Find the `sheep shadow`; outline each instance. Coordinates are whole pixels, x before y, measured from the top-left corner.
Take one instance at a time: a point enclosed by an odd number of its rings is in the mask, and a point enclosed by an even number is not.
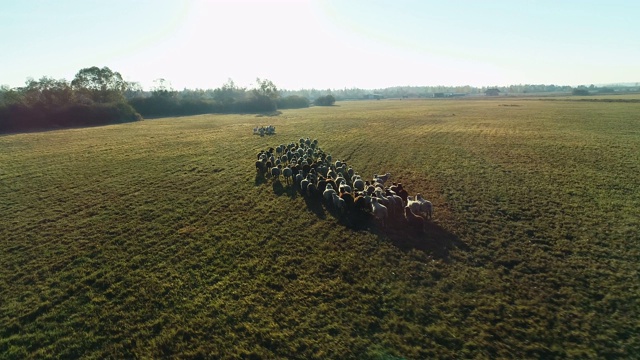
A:
[[[292,199],[296,198],[298,195],[297,191],[291,186],[289,185],[283,185],[281,181],[275,179],[272,183],[272,188],[274,193],[278,196],[286,195]]]
[[[451,250],[456,249],[468,251],[469,247],[454,234],[442,227],[435,221],[427,221],[424,230],[420,231],[409,227],[404,217],[396,216],[388,221],[386,225],[382,226],[375,220],[370,212],[358,210],[352,210],[345,213],[335,208],[332,203],[328,202],[321,197],[309,196],[301,192],[300,188],[294,185],[284,185],[279,181],[273,181],[272,185],[274,193],[278,196],[286,195],[293,199],[300,195],[304,199],[307,209],[323,220],[330,216],[337,220],[342,226],[354,231],[365,231],[376,235],[380,241],[389,242],[404,252],[409,252],[413,250],[424,252],[435,258],[445,260],[449,259]]]
[[[255,186],[259,186],[266,183],[267,181],[265,175],[258,172],[257,171],[255,178]]]
[[[322,202],[318,199],[311,197],[305,196],[304,199],[308,210],[312,212],[319,218],[323,220],[326,219],[326,214],[325,209],[322,205]]]
[[[464,251],[468,251],[469,247],[454,234],[440,226],[437,222],[428,221],[423,231],[419,231],[403,225],[386,227],[378,230],[378,236],[380,240],[390,240],[394,246],[405,252],[416,250],[431,254],[435,258],[441,259],[445,260],[449,258],[451,250],[456,249]]]

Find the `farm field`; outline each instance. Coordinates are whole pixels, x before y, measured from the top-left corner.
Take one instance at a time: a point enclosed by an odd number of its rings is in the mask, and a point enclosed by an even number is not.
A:
[[[303,358],[307,359],[544,358],[640,358],[640,103],[498,98],[494,99],[341,101],[335,106],[282,111],[279,116],[213,115],[158,119],[120,125],[0,136],[0,358]],[[256,178],[254,165],[257,151],[296,141],[303,136],[318,139],[320,147],[367,177],[387,171],[413,195],[420,192],[435,204],[434,218],[425,234],[409,234],[395,226],[382,230],[373,223],[352,226],[320,203],[309,200],[282,184]],[[252,136],[253,126],[275,124],[276,136]]]

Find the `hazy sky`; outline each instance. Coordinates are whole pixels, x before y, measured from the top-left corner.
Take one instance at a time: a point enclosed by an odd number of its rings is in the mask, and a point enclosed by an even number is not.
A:
[[[257,77],[271,79],[279,88],[376,88],[413,85],[462,85],[483,86],[521,84],[543,84],[574,85],[640,81],[640,1],[537,0],[436,0],[401,1],[357,0],[322,1],[306,0],[271,1],[173,0],[0,0],[0,85],[23,86],[26,79],[46,76],[71,80],[80,69],[92,66],[106,66],[121,73],[126,80],[137,81],[148,89],[156,78],[164,78],[177,89],[217,88],[230,79],[243,86],[250,86]]]

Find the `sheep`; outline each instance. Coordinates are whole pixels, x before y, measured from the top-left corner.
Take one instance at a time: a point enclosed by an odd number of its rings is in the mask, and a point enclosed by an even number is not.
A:
[[[325,165],[321,163],[317,165],[317,172],[322,175],[326,177],[328,176],[328,167]]]
[[[348,167],[347,172],[348,177],[351,178],[354,176],[355,172],[353,168],[352,167]]]
[[[323,178],[325,177],[320,176],[318,181],[317,184],[317,188],[319,192],[319,193],[323,194],[326,189],[327,181]]]
[[[355,180],[351,181],[353,182],[353,188],[358,191],[364,191],[365,187],[365,183],[364,182],[359,175],[354,175],[355,179]]]
[[[303,162],[302,164],[302,168],[304,173],[307,174],[310,172],[311,168],[311,167],[307,162]]]
[[[376,219],[380,222],[383,227],[385,223],[385,222],[388,217],[388,208],[383,205],[379,203],[378,204],[378,199],[374,197],[371,198],[371,203],[372,213]]]
[[[373,185],[367,185],[364,190],[369,196],[373,195],[376,189]]]
[[[313,197],[315,194],[316,196],[317,188],[315,184],[313,181],[309,181],[306,191],[308,196]]]
[[[406,207],[409,207],[414,214],[420,214],[421,210],[421,205],[419,201],[415,200],[416,199],[412,196],[408,196],[407,199],[407,203]]]
[[[392,191],[388,189],[385,195],[394,203],[394,212],[400,214],[402,213],[402,209],[405,205],[404,206],[404,202],[401,197],[396,194]]]
[[[396,193],[397,195],[401,197],[405,204],[407,202],[407,198],[408,194],[406,190],[403,187],[401,183],[399,183],[391,186],[390,189]]]
[[[415,229],[416,230],[420,231],[424,231],[425,223],[425,219],[420,216],[413,213],[410,207],[409,208],[408,206],[404,208],[405,216],[406,221],[407,219],[408,226]]]
[[[387,197],[383,195],[383,193],[382,189],[375,189],[377,190],[373,193],[376,195],[375,197],[379,203],[383,205],[388,208],[390,208],[392,205],[391,200]]]
[[[282,171],[282,176],[283,174],[286,183],[289,184],[291,179],[292,179],[293,173],[291,168],[289,167],[285,167]]]
[[[374,182],[381,182],[383,185],[391,176],[391,174],[389,173],[384,174],[386,175],[382,175],[374,174],[373,179],[374,177]]]
[[[266,161],[257,160],[255,164],[257,173],[261,174],[259,175],[265,175],[263,174],[267,171],[266,162]]]
[[[305,178],[301,180],[300,185],[300,189],[303,193],[307,191],[307,186],[308,188],[309,181],[307,177],[305,177]]]
[[[345,203],[345,208],[348,210],[352,209],[354,205],[354,200],[355,202],[353,195],[349,192],[341,192],[339,196]]]
[[[276,178],[276,181],[280,182],[281,169],[281,165],[276,166],[278,167],[272,167],[271,170],[271,176]]]
[[[334,190],[337,189],[338,189],[338,184],[331,178],[326,178],[326,184],[331,186]]]
[[[425,214],[425,218],[431,219],[433,214],[433,206],[431,202],[423,198],[421,194],[419,192],[416,196],[416,200],[420,203],[420,211]]]
[[[301,170],[299,170],[295,177],[295,184],[300,184],[301,182],[304,178],[303,171]]]
[[[357,196],[354,200],[354,208],[360,210],[364,212],[368,212],[371,210],[370,199],[368,201],[366,196]]]
[[[351,192],[351,190],[352,190],[350,186],[346,184],[346,182],[343,178],[339,178],[339,191],[340,193]]]
[[[336,192],[331,185],[332,184],[326,184],[326,188],[323,193],[323,197],[326,201],[330,201],[332,198],[333,194],[336,194]]]
[[[342,212],[344,212],[346,207],[345,201],[341,198],[335,193],[332,194],[332,199],[334,207],[338,210]]]

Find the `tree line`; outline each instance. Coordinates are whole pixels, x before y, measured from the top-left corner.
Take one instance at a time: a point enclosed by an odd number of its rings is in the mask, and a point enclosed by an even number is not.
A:
[[[71,82],[45,77],[38,80],[28,79],[24,87],[11,89],[6,87],[0,88],[0,132],[11,132],[62,127],[99,125],[140,120],[141,116],[126,101],[123,94],[127,84],[119,73],[106,68],[93,67],[80,70]]]
[[[55,79],[45,76],[38,80],[28,79],[24,87],[12,88],[4,86],[0,87],[0,133],[15,132],[81,126],[103,125],[141,120],[144,117],[153,117],[191,115],[214,113],[257,113],[272,112],[278,109],[300,108],[309,107],[311,103],[308,98],[297,95],[281,96],[278,88],[272,81],[265,79],[257,79],[255,88],[250,89],[239,87],[231,79],[219,88],[206,90],[189,90],[177,91],[171,88],[165,80],[159,78],[150,92],[144,91],[138,83],[124,81],[122,75],[108,68],[92,67],[81,69],[70,82],[63,79]],[[320,105],[333,105],[323,101]]]
[[[344,89],[321,89],[281,90],[270,80],[257,78],[254,88],[239,87],[230,79],[218,89],[194,89],[174,90],[165,79],[158,79],[150,91],[144,91],[138,83],[124,81],[122,75],[106,67],[93,67],[80,69],[72,81],[43,77],[38,80],[28,79],[24,87],[14,88],[0,86],[0,133],[78,126],[102,125],[140,120],[145,117],[181,116],[214,113],[258,113],[273,112],[279,109],[304,108],[312,104],[318,106],[331,106],[338,100],[397,98],[426,98],[441,94],[455,96],[484,94],[486,87],[457,86],[410,86],[368,90],[356,88]],[[581,86],[574,88],[567,86],[526,84],[491,88],[499,90],[501,94],[551,93],[572,93],[576,95],[587,95],[593,93],[603,93],[622,90],[607,87]]]

